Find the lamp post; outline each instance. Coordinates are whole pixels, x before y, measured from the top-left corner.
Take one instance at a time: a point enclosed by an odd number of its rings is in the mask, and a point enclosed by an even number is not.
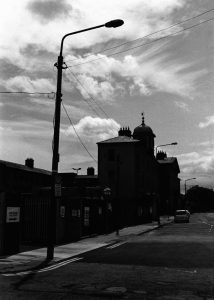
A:
[[[55,180],[57,176],[58,171],[59,155],[59,143],[60,121],[62,95],[61,91],[62,83],[62,70],[67,67],[62,65],[64,64],[62,55],[63,51],[63,46],[65,38],[69,36],[91,30],[97,29],[103,27],[111,28],[111,27],[115,28],[124,24],[123,20],[117,19],[108,22],[104,24],[88,28],[70,33],[64,35],[61,41],[60,52],[57,63],[54,65],[58,68],[57,75],[57,88],[56,93],[55,110],[54,127],[53,146],[52,169],[51,201],[50,208],[50,214],[48,222],[49,222],[48,229],[48,235],[47,258],[48,260],[52,260],[54,256],[54,250],[56,230],[56,210],[57,204],[55,190]]]
[[[188,178],[190,179],[186,179],[185,182],[185,196],[186,194],[186,183],[187,181],[197,179],[195,178]]]
[[[168,144],[159,145],[155,147],[155,156],[157,156],[157,148],[171,145],[177,145],[178,143],[177,142],[173,142]]]
[[[81,168],[73,168],[71,169],[75,170],[77,175],[78,175],[79,170],[81,170]]]

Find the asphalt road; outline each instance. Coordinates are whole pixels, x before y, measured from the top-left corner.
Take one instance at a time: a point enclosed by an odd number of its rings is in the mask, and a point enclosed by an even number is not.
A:
[[[0,276],[0,299],[66,299],[114,299],[118,298],[135,299],[208,299],[214,298],[214,213],[212,214],[197,214],[191,215],[190,223],[172,223],[146,234],[130,237],[102,248],[85,253],[77,258],[58,267],[44,272],[4,278]]]
[[[107,247],[93,251],[85,255],[84,256],[83,262],[91,263],[120,264],[152,266],[162,266],[172,268],[214,268],[214,226],[212,226],[213,217],[206,218],[206,215],[192,215],[190,223],[173,223],[157,230],[153,231],[148,234],[132,238],[126,242],[121,244],[115,245],[115,247]]]

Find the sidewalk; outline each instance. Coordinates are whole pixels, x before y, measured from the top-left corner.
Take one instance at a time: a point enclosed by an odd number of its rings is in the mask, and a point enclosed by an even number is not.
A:
[[[28,270],[37,269],[55,264],[92,250],[109,245],[124,241],[130,238],[135,235],[139,235],[156,229],[160,227],[170,223],[173,221],[173,217],[161,217],[160,221],[161,225],[156,222],[129,227],[124,228],[120,230],[117,236],[115,232],[105,235],[100,235],[83,239],[79,241],[67,244],[56,246],[54,250],[54,260],[50,261],[46,261],[46,256],[47,248],[42,248],[20,253],[2,258],[0,256],[0,274],[5,273],[14,273]]]

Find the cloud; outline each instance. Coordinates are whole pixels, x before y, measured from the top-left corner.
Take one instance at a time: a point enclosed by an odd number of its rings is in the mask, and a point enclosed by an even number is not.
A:
[[[24,70],[22,68],[15,64],[11,62],[7,59],[0,59],[0,66],[1,72],[0,76],[2,79],[6,79],[12,77],[20,75]]]
[[[204,122],[200,122],[199,124],[199,128],[205,128],[209,126],[214,125],[214,115],[210,116],[208,116],[206,117],[206,121]]]
[[[118,38],[128,40],[137,38],[168,26],[172,24],[172,18],[171,14],[177,9],[181,8],[185,5],[185,1],[181,0],[164,0],[160,1],[156,0],[149,1],[145,0],[130,0],[121,2],[117,0],[102,1],[92,0],[89,1],[81,0],[70,1],[60,0],[24,0],[20,1],[8,0],[4,2],[0,15],[1,24],[0,31],[0,40],[5,42],[0,46],[0,55],[9,56],[17,56],[20,48],[28,44],[40,44],[48,51],[55,52],[59,47],[60,40],[63,35],[71,30],[78,30],[105,23],[111,19],[123,18],[125,23],[122,27],[115,29],[110,28],[105,28],[94,30],[86,34],[80,34],[66,40],[65,49],[79,49],[93,46],[98,43],[107,42]],[[110,15],[110,19],[105,18]],[[54,22],[49,21],[54,20]]]
[[[184,102],[180,101],[174,101],[175,105],[181,109],[187,112],[191,111],[190,110],[188,104]]]
[[[79,136],[85,140],[90,141],[96,142],[117,136],[120,126],[117,122],[112,119],[105,119],[97,118],[99,117],[94,118],[90,116],[87,116],[83,118],[76,124],[74,126]],[[75,133],[72,126],[71,125],[70,127],[62,132],[66,135],[75,135]]]
[[[207,141],[199,142],[191,143],[191,146],[198,147],[210,147],[214,145],[214,141],[208,140]]]
[[[45,92],[49,93],[55,90],[55,86],[50,80],[45,78],[37,79],[33,80],[26,76],[18,76],[11,78],[5,82],[5,85],[8,90],[13,91],[33,92]]]
[[[70,12],[72,9],[71,5],[65,2],[67,1],[63,0],[59,0],[61,1],[55,0],[34,0],[29,3],[28,3],[27,7],[32,14],[36,16],[45,23],[59,18],[63,18],[68,17]]]
[[[83,74],[78,76],[78,84],[77,87],[80,91],[83,97],[87,99],[88,98],[90,98],[90,96],[95,97],[100,101],[100,100],[111,101],[114,97],[115,89],[111,83],[107,81],[99,81],[92,77]],[[79,84],[80,81],[81,84]]]
[[[155,92],[164,92],[177,95],[184,97],[192,98],[197,88],[197,81],[205,72],[204,70],[196,71],[191,71],[190,69],[192,65],[189,63],[181,63],[178,59],[169,61],[167,56],[162,54],[167,51],[167,43],[161,43],[163,44],[156,45],[146,50],[141,54],[139,56],[127,55],[121,61],[103,54],[93,55],[89,56],[91,58],[71,55],[66,57],[66,62],[72,61],[70,63],[72,70],[78,74],[79,78],[85,78],[83,84],[85,84],[85,88],[95,96],[100,96],[104,99],[111,98],[113,94],[124,89],[132,95],[137,93],[144,95],[150,95]],[[176,105],[183,109],[188,110],[187,105],[182,102],[177,102]],[[101,96],[101,82],[105,83],[106,90],[103,90],[103,94]],[[76,86],[80,91],[85,98],[86,94],[80,86]],[[71,78],[68,72],[67,77]],[[118,87],[118,82],[120,83]]]
[[[182,154],[177,156],[179,162],[180,168],[183,173],[191,174],[194,176],[199,175],[210,176],[214,176],[214,157],[213,148],[208,148],[200,152],[193,152]]]
[[[0,149],[1,159],[11,161],[11,156],[15,162],[23,164],[27,157],[32,157],[35,159],[35,163],[36,167],[46,168],[50,169],[51,165],[52,152],[51,148],[52,130],[52,125],[48,122],[39,120],[31,119],[26,119],[22,122],[12,121],[0,121],[0,134],[1,142]]]

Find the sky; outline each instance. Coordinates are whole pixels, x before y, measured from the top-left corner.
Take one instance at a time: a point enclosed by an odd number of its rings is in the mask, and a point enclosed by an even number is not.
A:
[[[53,124],[57,73],[56,62],[59,54],[61,38],[68,33],[103,24],[114,19],[123,19],[124,25],[117,28],[101,28],[67,37],[64,42],[63,53],[65,65],[63,71],[61,120],[59,149],[60,155],[59,172],[71,172],[75,168],[81,167],[79,174],[86,174],[87,167],[93,166],[97,171],[97,142],[117,136],[119,127],[129,126],[132,131],[141,123],[141,113],[144,112],[146,125],[151,127],[156,136],[155,146],[177,142],[177,146],[167,146],[160,148],[170,156],[177,157],[180,169],[181,188],[186,179],[197,178],[187,182],[188,188],[195,184],[213,189],[214,163],[214,79],[213,72],[214,62],[213,58],[214,48],[214,5],[212,0],[130,0],[123,1],[115,0],[26,0],[18,1],[8,0],[1,3],[0,24],[0,159],[23,164],[28,156],[35,160],[35,167],[51,170],[52,155]]]

